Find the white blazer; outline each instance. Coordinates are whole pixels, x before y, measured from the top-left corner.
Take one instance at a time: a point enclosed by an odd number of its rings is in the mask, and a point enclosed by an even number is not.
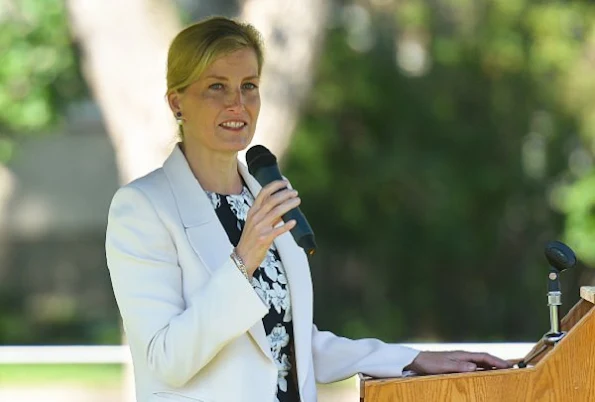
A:
[[[261,320],[269,311],[230,258],[232,246],[207,196],[192,173],[181,150],[176,146],[163,167],[117,190],[110,207],[106,237],[106,255],[115,297],[119,308],[133,359],[137,399],[141,402],[181,401],[224,402],[274,402],[278,376]],[[313,301],[311,277],[307,256],[288,232],[274,240],[285,268],[290,288],[298,382],[302,402],[317,401],[316,383],[327,383],[347,378],[359,372],[378,377],[396,377],[418,355],[417,350],[372,339],[352,340],[319,330],[313,324]],[[262,187],[248,172],[246,166],[240,163],[239,170],[251,192],[256,196]]]

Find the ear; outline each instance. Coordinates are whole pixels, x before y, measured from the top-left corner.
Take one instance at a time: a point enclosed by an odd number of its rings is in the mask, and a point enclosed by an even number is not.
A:
[[[176,91],[167,95],[168,103],[175,116],[176,112],[181,111],[181,94],[177,91]]]

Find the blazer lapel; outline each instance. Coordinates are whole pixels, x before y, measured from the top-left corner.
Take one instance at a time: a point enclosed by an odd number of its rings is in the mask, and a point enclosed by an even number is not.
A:
[[[277,238],[274,242],[286,272],[289,286],[292,315],[292,321],[294,333],[294,341],[296,352],[296,360],[298,375],[299,389],[302,390],[305,382],[311,358],[312,316],[312,288],[311,277],[308,271],[308,263],[306,254],[297,244],[291,234],[287,232]],[[240,161],[239,170],[252,194],[256,197],[262,188],[258,182],[248,171],[247,167]]]
[[[165,162],[163,168],[171,187],[189,242],[207,270],[211,273],[217,268],[222,266],[229,257],[233,248],[226,233],[217,216],[207,195],[191,171],[186,159],[177,144],[171,154]],[[262,321],[258,321],[248,331],[262,352],[273,362],[269,341],[266,336]]]
[[[275,244],[284,266],[288,280],[291,304],[295,351],[299,386],[300,392],[303,388],[311,358],[312,318],[312,285],[310,276],[308,270],[308,264],[305,252],[298,246],[289,232],[287,232],[276,239]]]

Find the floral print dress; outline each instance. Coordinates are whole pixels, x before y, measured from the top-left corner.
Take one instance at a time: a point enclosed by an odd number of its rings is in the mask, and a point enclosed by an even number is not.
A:
[[[270,345],[272,354],[278,370],[278,382],[276,398],[276,402],[298,402],[299,398],[296,383],[295,368],[293,362],[293,330],[289,290],[284,268],[274,244],[273,243],[261,265],[253,274],[252,285],[255,291],[269,308],[269,312],[262,320]],[[231,243],[237,246],[246,221],[248,211],[255,199],[245,185],[240,195],[226,195],[210,192],[206,192],[217,215],[226,232]]]

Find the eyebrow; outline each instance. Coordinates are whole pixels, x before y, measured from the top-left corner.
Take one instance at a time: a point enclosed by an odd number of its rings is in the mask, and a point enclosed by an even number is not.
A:
[[[229,80],[227,77],[214,75],[208,75],[210,76],[206,76],[205,79],[214,79],[223,81],[227,81]],[[261,78],[258,76],[251,76],[243,78],[243,80],[253,80]]]

